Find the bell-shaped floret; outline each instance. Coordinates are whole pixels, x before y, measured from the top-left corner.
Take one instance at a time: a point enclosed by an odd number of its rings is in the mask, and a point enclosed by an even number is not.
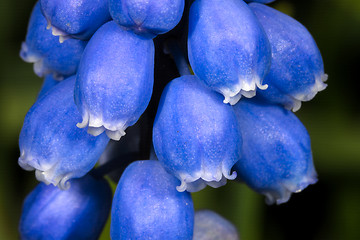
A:
[[[317,182],[317,175],[314,168],[309,136],[305,128],[297,117],[290,111],[278,105],[270,105],[266,103],[247,99],[241,101],[234,107],[239,123],[243,139],[242,155],[240,160],[235,164],[234,168],[237,172],[239,180],[243,181],[254,190],[266,196],[266,200],[269,205],[275,202],[279,204],[287,202],[293,192],[299,192],[306,188],[309,184],[313,184]]]
[[[262,81],[269,69],[271,56],[270,46],[265,33],[260,24],[246,3],[241,0],[205,0],[207,1],[196,0],[192,5],[190,11],[188,42],[188,53],[191,66],[195,74],[212,89],[224,95],[224,103],[234,104],[238,102],[242,95],[246,97],[253,97],[256,92],[256,88],[266,89],[267,85],[262,85]]]
[[[234,111],[230,105],[222,103],[222,96],[204,85],[196,76],[190,75],[185,75],[170,82],[163,91],[157,112],[153,128],[153,143],[156,154],[159,160],[169,172],[181,180],[181,185],[176,188],[180,191],[188,191],[193,192],[198,191],[209,185],[213,187],[219,187],[225,184],[227,179],[233,179],[237,176],[235,172],[231,173],[231,168],[238,161],[241,149],[242,142],[240,132]]]
[[[152,40],[142,38],[131,31],[126,31],[115,23],[112,21],[102,26],[93,36],[89,42],[82,58],[77,75],[75,90],[75,101],[82,116],[82,122],[78,124],[79,128],[89,127],[87,131],[95,137],[105,131],[111,139],[118,140],[125,134],[125,128],[134,125],[145,110],[150,100],[152,92],[154,77],[154,45]]]
[[[41,8],[42,12],[47,20],[48,25],[47,26],[48,29],[52,28],[52,34],[59,37],[60,42],[72,37],[87,41],[95,32],[99,27],[111,19],[108,2],[107,0],[40,0]]]
[[[196,240],[239,240],[239,236],[236,227],[230,222],[218,214],[212,211],[208,210],[200,210],[195,212],[194,225],[194,235],[193,239]]]
[[[53,36],[50,31],[46,30],[47,22],[41,12],[39,3],[37,3],[32,12],[27,31],[26,40],[22,43],[20,55],[23,60],[30,63],[34,63],[34,71],[39,77],[43,77],[49,74],[53,74],[56,79],[62,79],[76,73],[81,57],[87,42],[74,39],[71,39],[63,43],[60,43],[57,37]]]
[[[263,82],[269,86],[266,91],[259,91],[258,95],[270,102],[283,104],[287,109],[297,111],[301,106],[301,102],[310,100],[320,91],[326,88],[326,84],[327,76],[324,72],[323,61],[319,50],[312,36],[304,26],[291,17],[263,4],[253,3],[248,4],[261,23],[267,35],[271,45],[272,55],[271,67],[269,72]]]
[[[26,115],[19,139],[20,152],[19,165],[26,170],[36,170],[36,178],[40,181],[50,184],[51,183],[63,189],[69,188],[68,180],[72,178],[76,178],[84,176],[95,164],[107,145],[109,138],[104,134],[98,137],[93,136],[88,134],[85,129],[76,128],[76,124],[81,118],[73,99],[73,92],[75,81],[75,77],[71,77],[59,83],[37,100]]]
[[[126,239],[152,239],[185,240],[192,239],[194,222],[194,213],[193,204],[190,193],[186,192],[177,192],[176,185],[180,183],[175,177],[166,172],[159,162],[155,160],[133,162],[124,172],[117,187],[113,201],[111,215],[111,240]]]
[[[43,83],[41,87],[41,89],[38,94],[38,98],[42,97],[45,93],[46,93],[53,87],[58,83],[61,82],[55,79],[54,78],[50,73],[49,75],[48,75],[44,78]]]
[[[159,34],[162,34],[167,32],[174,28],[179,22],[182,16],[184,8],[184,0],[109,0],[110,13],[115,22],[122,26],[132,29],[135,33],[152,38]]]
[[[45,239],[68,240],[66,239],[89,240],[95,240],[99,237],[110,212],[112,196],[112,192],[108,183],[103,179],[96,179],[88,175],[82,178],[71,180],[71,188],[64,191],[51,185],[46,185],[43,183],[38,184],[36,188],[29,194],[25,200],[19,226],[20,235],[22,240]]]

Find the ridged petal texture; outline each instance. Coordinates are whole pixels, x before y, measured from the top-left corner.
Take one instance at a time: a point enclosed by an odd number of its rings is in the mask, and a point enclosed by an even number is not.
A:
[[[125,134],[125,129],[134,124],[145,110],[150,100],[153,88],[154,74],[154,45],[152,40],[142,38],[131,31],[126,31],[112,21],[102,26],[92,37],[85,51],[79,67],[76,80],[75,95],[75,101],[81,113],[83,120],[77,126],[83,128],[88,126],[88,132],[93,135],[96,136],[105,131],[111,139],[118,140]]]
[[[26,170],[36,170],[36,176],[38,180],[49,184],[51,183],[63,189],[69,188],[68,180],[72,178],[77,178],[85,175],[93,167],[104,150],[109,140],[105,134],[95,137],[87,133],[85,129],[76,128],[76,124],[81,118],[73,99],[73,93],[75,78],[74,76],[59,83],[37,100],[26,115],[19,139],[20,152],[19,165]]]
[[[193,233],[194,213],[193,204],[190,193],[186,192],[177,192],[176,185],[180,183],[175,177],[166,172],[159,162],[155,160],[148,160],[144,161],[137,161],[128,166],[121,178],[117,187],[113,201],[111,216],[111,240],[125,239],[140,240],[144,239],[153,240],[188,240],[192,239]]]
[[[153,143],[156,154],[160,162],[164,165],[167,170],[181,180],[181,186],[176,187],[180,191],[188,191],[192,192],[200,190],[208,185],[215,187],[219,187],[225,184],[227,179],[235,179],[236,173],[231,173],[231,168],[239,158],[242,141],[234,111],[230,105],[222,103],[222,96],[208,88],[196,76],[188,75],[175,79],[167,85],[162,94],[153,128]]]
[[[36,188],[27,196],[23,205],[23,209],[19,227],[20,234],[22,240],[36,240],[40,239],[59,240],[66,240],[70,239],[83,240],[94,240],[98,239],[109,214],[111,206],[112,194],[109,184],[103,179],[95,179],[88,175],[82,178],[71,180],[71,188],[64,191],[51,185],[46,185],[43,183],[38,184]]]
[[[48,74],[53,74],[56,79],[63,79],[64,77],[68,77],[76,73],[81,57],[87,43],[86,41],[71,39],[63,43],[60,43],[58,37],[52,35],[51,31],[47,29],[47,22],[45,18],[41,13],[40,4],[36,3],[31,15],[27,31],[26,40],[22,44],[20,53],[20,57],[25,61],[30,63],[34,63],[34,71],[39,77],[43,77]]]
[[[233,224],[218,214],[212,211],[208,210],[200,210],[195,212],[194,231],[194,235],[193,240],[240,240],[237,230]]]
[[[293,192],[300,192],[309,185],[317,182],[317,175],[314,168],[309,136],[305,128],[297,117],[290,111],[278,105],[270,105],[266,103],[245,99],[234,106],[240,126],[243,139],[243,149],[241,159],[235,164],[234,169],[238,174],[238,179],[244,182],[254,190],[266,196],[266,203],[271,204],[275,203],[279,204],[287,202]]]
[[[156,35],[166,33],[175,27],[179,22],[183,13],[185,1],[183,0],[109,0],[110,13],[115,22],[123,26],[131,29],[138,34],[149,37],[155,37]]]
[[[108,1],[106,0],[40,0],[41,8],[44,15],[48,23],[48,28],[52,27],[52,34],[55,36],[60,36],[60,42],[72,37],[87,41],[95,32],[99,27],[111,19],[109,11]]]
[[[260,24],[246,3],[241,0],[196,0],[191,6],[189,19],[188,50],[189,60],[192,68],[195,74],[212,89],[224,95],[224,103],[236,104],[243,94],[246,97],[254,97],[257,88],[266,89],[267,86],[262,84],[263,79],[270,68],[270,61],[271,57],[270,46],[265,33]]]
[[[323,61],[319,50],[312,36],[304,26],[291,17],[263,4],[253,3],[248,4],[261,23],[267,35],[271,45],[272,55],[271,67],[269,73],[264,80],[264,84],[268,84],[269,88],[265,91],[258,91],[258,95],[269,101],[282,104],[288,109],[295,111],[301,108],[301,102],[311,100],[318,92],[324,90],[327,85],[323,82],[327,80],[327,76],[324,72]]]

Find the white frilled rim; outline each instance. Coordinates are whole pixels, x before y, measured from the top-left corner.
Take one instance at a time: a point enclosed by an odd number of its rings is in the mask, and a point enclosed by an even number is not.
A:
[[[43,182],[48,185],[52,183],[55,187],[59,187],[62,190],[67,190],[70,186],[70,182],[67,181],[72,178],[73,174],[70,173],[66,174],[58,174],[57,171],[58,166],[58,162],[57,162],[52,165],[42,164],[37,160],[25,153],[25,151],[22,151],[21,155],[18,160],[18,164],[25,170],[30,171],[35,170],[35,175],[37,180]]]
[[[290,198],[293,192],[294,193],[298,193],[305,189],[308,186],[317,182],[317,178],[315,174],[309,176],[305,176],[297,183],[293,180],[284,181],[281,185],[281,189],[280,192],[270,191],[263,191],[262,194],[264,194],[266,198],[265,202],[269,205],[276,203],[278,205],[284,203],[286,203]]]
[[[50,30],[51,27],[52,35],[55,36],[59,36],[59,42],[62,43],[66,40],[71,38],[71,36],[70,36],[65,32],[59,29],[52,25],[51,24],[51,23],[48,19],[47,22],[47,28],[45,29]]]
[[[321,75],[316,77],[314,85],[310,86],[306,93],[292,95],[291,97],[293,100],[292,104],[290,104],[284,107],[286,108],[293,111],[294,112],[298,111],[301,107],[301,102],[305,101],[309,101],[313,99],[317,93],[325,89],[328,85],[323,82],[326,82],[328,78],[328,74],[323,74]]]
[[[202,166],[201,171],[196,172],[191,175],[187,173],[179,173],[178,176],[181,182],[181,185],[175,188],[180,192],[186,191],[191,192],[196,192],[201,190],[207,186],[207,185],[216,188],[220,187],[226,184],[227,179],[234,180],[237,175],[235,171],[230,174],[231,168],[227,168],[222,164],[217,168],[216,172],[211,172],[207,170],[207,168]]]
[[[121,137],[125,135],[125,130],[127,127],[127,123],[123,122],[111,123],[104,122],[103,118],[101,117],[96,117],[92,115],[87,111],[85,111],[82,122],[77,124],[76,126],[80,128],[83,128],[88,127],[88,128],[87,132],[93,136],[97,136],[101,134],[105,131],[108,137],[111,139],[118,141]]]
[[[223,103],[230,103],[228,104],[234,105],[241,99],[241,95],[247,98],[251,98],[255,96],[256,94],[256,88],[263,90],[267,89],[268,85],[264,84],[265,85],[262,84],[259,76],[256,76],[249,82],[239,77],[238,82],[237,84],[232,87],[232,89],[226,88],[219,89],[220,93],[222,93],[224,97]]]

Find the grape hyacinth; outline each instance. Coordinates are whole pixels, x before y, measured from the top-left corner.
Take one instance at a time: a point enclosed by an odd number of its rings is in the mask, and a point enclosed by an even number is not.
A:
[[[34,63],[34,72],[45,80],[35,102],[26,115],[19,138],[20,156],[17,163],[26,170],[35,170],[36,177],[41,182],[25,199],[19,230],[22,239],[98,239],[111,208],[111,239],[186,239],[191,240],[240,239],[236,226],[210,210],[194,211],[192,192],[200,191],[207,186],[217,188],[226,184],[227,180],[236,180],[247,185],[256,192],[265,195],[267,204],[287,202],[293,192],[299,192],[317,181],[309,135],[299,119],[289,110],[298,111],[302,101],[311,100],[317,92],[325,89],[326,76],[318,47],[305,27],[290,17],[266,5],[274,0],[190,0],[114,0],[78,1],[40,0],[34,7],[20,54],[24,61]],[[110,191],[109,180],[117,184],[115,194]]]

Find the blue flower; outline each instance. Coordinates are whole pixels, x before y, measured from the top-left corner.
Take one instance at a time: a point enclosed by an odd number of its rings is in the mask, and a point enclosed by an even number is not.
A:
[[[44,15],[48,23],[47,29],[52,28],[52,34],[55,36],[60,36],[60,42],[72,37],[87,41],[95,32],[99,27],[111,19],[109,11],[108,0],[93,0],[89,1],[85,0],[40,0],[41,8]]]
[[[184,0],[109,0],[110,13],[115,22],[122,26],[132,29],[135,33],[152,38],[159,34],[162,34],[167,32],[174,28],[179,22],[182,16],[184,8]]]
[[[265,33],[259,22],[246,3],[241,0],[208,0],[204,1],[196,0],[191,6],[189,18],[188,49],[189,60],[192,68],[195,74],[212,89],[224,95],[225,98],[224,103],[236,104],[242,95],[246,97],[253,97],[256,92],[256,88],[266,89],[266,85],[261,84],[270,67],[271,52],[269,43]]]
[[[47,22],[41,12],[39,3],[36,4],[32,12],[28,28],[25,42],[22,43],[20,55],[23,60],[27,62],[34,63],[34,71],[39,77],[43,77],[49,74],[53,74],[56,79],[63,79],[64,77],[68,77],[76,73],[79,62],[87,42],[74,39],[71,39],[63,43],[60,43],[57,37],[53,36],[46,28],[47,26]]]
[[[21,239],[25,240],[46,239],[63,240],[67,239],[86,240],[94,240],[98,239],[109,214],[111,206],[112,194],[109,184],[103,179],[96,179],[88,175],[82,178],[71,180],[71,188],[64,191],[51,185],[47,185],[40,183],[26,198],[23,205],[23,209],[20,221],[19,228]]]
[[[310,100],[320,91],[326,88],[327,84],[322,83],[327,80],[327,76],[324,72],[323,61],[319,50],[314,40],[311,35],[305,27],[294,19],[272,8],[262,4],[254,3],[248,4],[263,26],[271,45],[272,55],[271,69],[263,82],[269,86],[267,90],[263,91],[258,91],[258,95],[270,102],[283,104],[287,109],[292,109],[296,112],[301,106],[301,102]]]
[[[50,73],[49,75],[48,75],[44,78],[42,86],[40,92],[38,94],[38,98],[40,98],[44,95],[53,87],[58,83],[59,83],[59,81],[55,79],[54,78]]]
[[[293,192],[300,192],[309,185],[317,182],[317,175],[314,168],[309,135],[299,119],[290,111],[278,105],[271,105],[259,101],[244,99],[234,106],[237,116],[243,139],[243,143],[241,159],[235,164],[234,169],[237,172],[239,180],[244,182],[254,190],[266,196],[266,200],[268,204],[276,203],[280,204],[288,201]]]
[[[179,182],[176,178],[166,172],[159,162],[155,160],[148,160],[134,162],[126,169],[121,178],[117,187],[113,201],[111,216],[111,240],[126,239],[138,240],[145,239],[164,239],[185,240],[192,239],[193,232],[194,214],[193,204],[190,193],[186,192],[178,192],[175,187]]]
[[[236,173],[231,173],[231,168],[239,159],[242,141],[235,114],[231,106],[227,104],[223,104],[221,95],[213,91],[206,86],[195,76],[191,75],[187,75],[176,79],[169,83],[163,92],[159,105],[153,128],[153,142],[155,151],[159,160],[169,172],[181,180],[181,186],[176,188],[180,191],[198,191],[207,186],[218,187],[224,185],[227,179],[235,179]]]
[[[73,100],[73,93],[75,77],[71,77],[59,83],[49,91],[39,98],[26,115],[19,139],[20,152],[19,165],[26,170],[36,170],[36,176],[38,180],[48,184],[51,183],[63,189],[69,188],[68,180],[72,178],[77,178],[86,174],[95,164],[108,143],[109,139],[105,134],[97,137],[88,134],[85,129],[80,129],[76,127],[76,123],[81,119]]]
[[[125,133],[126,127],[134,125],[141,115],[145,110],[150,100],[152,92],[154,76],[154,45],[152,40],[142,38],[134,33],[125,30],[112,21],[103,25],[93,36],[89,42],[82,58],[77,75],[75,91],[75,101],[82,116],[82,122],[77,125],[81,128],[88,127],[88,132],[93,135],[96,136],[105,131],[108,136],[115,140],[119,140]]]
[[[274,0],[246,0],[244,1],[249,3],[250,2],[256,2],[266,4],[276,1]]]
[[[239,240],[239,236],[237,230],[233,224],[218,214],[210,210],[200,210],[195,212],[194,229],[194,240]]]

